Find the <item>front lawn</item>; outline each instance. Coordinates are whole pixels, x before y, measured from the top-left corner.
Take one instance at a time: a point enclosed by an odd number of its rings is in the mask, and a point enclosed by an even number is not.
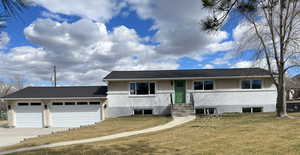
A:
[[[124,117],[108,119],[102,122],[95,125],[81,128],[73,129],[69,131],[58,132],[50,135],[43,136],[36,138],[26,140],[16,145],[5,147],[0,147],[0,151],[8,150],[23,147],[35,146],[40,145],[53,143],[57,142],[75,140],[105,136],[122,132],[137,130],[143,129],[159,125],[164,124],[172,120],[172,117],[146,116],[136,116],[138,117],[132,116],[134,117]]]
[[[273,113],[269,114],[228,114],[221,117],[199,117],[194,121],[175,128],[147,134],[139,135],[108,141],[61,147],[45,149],[36,151],[18,153],[19,155],[44,154],[59,155],[57,154],[71,155],[84,154],[82,155],[97,154],[129,154],[127,155],[141,154],[225,154],[229,155],[236,154],[300,154],[300,119],[279,119],[275,118]],[[296,115],[300,116],[300,114],[292,114]]]

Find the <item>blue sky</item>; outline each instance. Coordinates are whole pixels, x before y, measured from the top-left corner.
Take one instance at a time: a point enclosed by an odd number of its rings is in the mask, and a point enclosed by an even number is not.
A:
[[[56,65],[58,69],[58,79],[60,85],[93,85],[102,83],[101,78],[112,70],[134,70],[157,69],[190,69],[213,68],[250,67],[252,61],[249,56],[238,58],[230,56],[237,38],[242,34],[237,28],[241,18],[240,16],[233,16],[222,28],[220,32],[211,33],[203,32],[199,24],[209,13],[203,9],[201,2],[194,0],[183,2],[179,0],[172,1],[173,5],[171,8],[168,1],[158,1],[154,5],[151,0],[140,1],[134,0],[119,1],[115,0],[91,0],[87,1],[75,0],[67,0],[62,3],[58,0],[49,1],[35,0],[35,4],[24,10],[20,15],[21,19],[11,18],[7,23],[7,27],[4,31],[1,40],[3,46],[0,53],[3,65],[0,69],[0,79],[8,79],[16,75],[24,77],[29,85],[51,85],[51,66]]]

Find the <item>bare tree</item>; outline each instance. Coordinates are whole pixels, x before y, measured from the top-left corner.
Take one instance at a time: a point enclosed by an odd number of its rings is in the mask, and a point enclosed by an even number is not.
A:
[[[270,75],[277,89],[276,115],[280,117],[287,117],[286,106],[285,75],[289,69],[300,66],[300,22],[300,17],[299,19],[300,11],[299,0],[202,0],[204,7],[208,8],[211,12],[211,15],[203,23],[203,29],[210,31],[217,30],[222,27],[229,17],[233,15],[238,15],[242,17],[242,20],[249,29],[248,33],[244,35],[245,37],[243,46],[251,46],[249,49],[254,51],[257,60],[264,60],[266,66],[270,72]],[[254,43],[249,42],[251,39]]]
[[[15,91],[17,90],[13,87],[13,86],[2,81],[0,81],[0,97],[3,97]],[[0,99],[0,120],[5,119],[6,119],[6,115],[7,107],[6,109],[7,105],[3,102],[4,101]]]
[[[19,15],[22,11],[24,7],[25,9],[30,3],[30,1],[28,0],[1,0],[0,18],[0,28],[2,28],[6,27],[6,22],[8,18],[13,17],[19,17]]]

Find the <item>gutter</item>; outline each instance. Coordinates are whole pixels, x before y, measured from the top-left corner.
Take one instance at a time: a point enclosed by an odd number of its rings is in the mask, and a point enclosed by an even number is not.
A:
[[[122,79],[103,79],[104,82],[109,81],[126,81],[143,80],[190,80],[207,79],[228,79],[245,78],[271,78],[271,76],[269,75],[265,75],[263,76],[231,76],[215,77],[188,77],[172,78],[141,78],[125,79],[126,78]]]
[[[2,98],[2,99],[7,101],[14,100],[56,100],[54,99],[58,100],[60,99],[62,100],[66,99],[70,100],[75,99],[75,100],[84,99],[106,99],[106,97],[54,97],[52,98]]]

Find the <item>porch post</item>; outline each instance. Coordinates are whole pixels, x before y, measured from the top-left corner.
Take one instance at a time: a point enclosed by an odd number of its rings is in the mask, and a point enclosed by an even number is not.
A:
[[[10,128],[15,128],[16,126],[16,120],[15,107],[16,109],[15,105],[16,106],[15,104],[11,102],[5,101],[7,104],[7,110],[8,126]]]

